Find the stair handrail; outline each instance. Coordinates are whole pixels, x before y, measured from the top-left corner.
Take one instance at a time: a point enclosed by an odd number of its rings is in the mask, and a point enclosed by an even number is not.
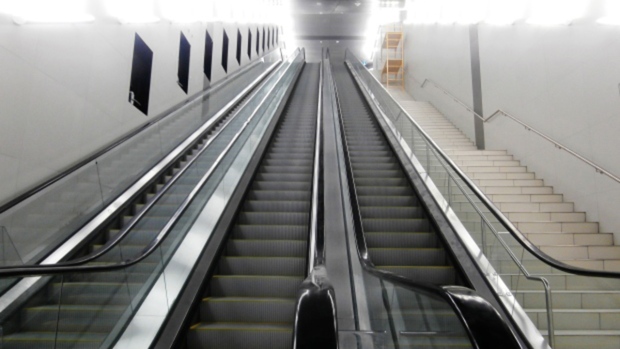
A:
[[[487,117],[483,117],[461,100],[447,90],[431,79],[427,78],[419,86],[424,89],[426,85],[430,83],[446,95],[453,99],[453,101],[460,105],[484,123],[489,122],[497,116],[503,115],[524,127],[528,131],[532,132],[540,137],[553,144],[556,149],[563,150],[595,169],[596,173],[605,175],[620,184],[620,177],[602,167],[591,160],[573,150],[530,125],[526,123],[517,117],[501,109],[498,109]]]
[[[434,297],[439,297],[446,301],[459,319],[467,334],[474,349],[511,348],[522,348],[515,335],[492,305],[473,290],[458,286],[439,286],[428,283],[417,282],[391,272],[377,269],[370,259],[364,233],[361,217],[358,198],[353,177],[353,171],[348,148],[348,143],[344,133],[344,123],[339,94],[335,81],[332,80],[334,90],[338,121],[343,149],[344,157],[344,166],[347,173],[348,193],[354,226],[354,233],[358,256],[363,269],[381,280],[386,280],[398,286],[413,292],[417,292]],[[502,342],[498,344],[488,333],[501,334]],[[392,336],[397,344],[397,334],[392,326]],[[485,319],[485,326],[481,326],[478,316]]]
[[[271,95],[286,74],[282,73],[235,135],[229,142],[215,160],[209,169],[201,178],[197,184],[183,201],[165,225],[154,239],[149,242],[142,250],[139,256],[124,260],[118,263],[105,265],[85,265],[90,262],[95,258],[85,258],[73,263],[72,262],[43,265],[11,266],[0,268],[0,278],[4,277],[27,276],[36,276],[78,272],[82,273],[91,272],[102,272],[123,269],[134,265],[142,261],[153,253],[161,244],[172,230],[172,229],[183,214],[187,210],[206,182],[211,176],[219,165],[224,157],[234,145],[234,144],[257,114],[259,109]],[[298,49],[290,56],[289,60],[293,60],[300,54],[302,54],[302,50]],[[108,251],[120,243],[120,239],[115,239],[113,244],[109,244],[106,251]],[[159,198],[164,194],[165,190],[163,190],[156,196]],[[95,253],[94,256],[100,256],[100,253]],[[205,146],[201,151],[201,154],[207,147]],[[170,188],[168,185],[163,188]],[[287,69],[293,65],[288,65]]]
[[[315,132],[315,145],[313,167],[312,196],[308,253],[308,265],[307,276],[298,290],[296,306],[293,341],[293,349],[323,348],[328,349],[338,349],[338,329],[335,291],[330,281],[325,265],[325,248],[323,211],[324,201],[323,182],[322,178],[323,174],[322,122],[323,114],[323,81],[324,77],[323,70],[324,64],[322,59],[320,63],[317,117]]]

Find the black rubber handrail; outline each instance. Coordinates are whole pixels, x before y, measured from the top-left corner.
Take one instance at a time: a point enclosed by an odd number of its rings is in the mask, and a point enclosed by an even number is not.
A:
[[[562,271],[572,274],[591,277],[620,278],[620,272],[593,270],[572,266],[558,260],[542,251],[535,245],[528,240],[504,215],[454,162],[419,125],[416,121],[407,114],[405,110],[397,101],[393,101],[416,127],[426,140],[434,149],[435,153],[439,154],[452,170],[457,173],[461,180],[463,180],[467,186],[481,201],[490,212],[506,229],[511,236],[526,250],[544,263]],[[352,52],[347,49],[347,55],[351,55],[361,64],[358,59]],[[384,90],[385,94],[389,95],[389,92],[380,84],[379,84]],[[376,80],[372,74],[370,75]]]
[[[473,290],[458,286],[438,286],[428,283],[417,282],[390,272],[377,269],[369,258],[368,249],[366,244],[357,195],[354,182],[351,162],[345,132],[337,86],[333,80],[334,89],[344,154],[344,167],[346,168],[350,202],[353,215],[356,243],[360,262],[364,270],[383,281],[387,281],[405,289],[445,300],[454,311],[464,327],[472,344],[475,349],[494,349],[498,348],[519,349],[523,348],[517,339],[515,334],[492,305]],[[391,334],[396,337],[395,333]]]
[[[320,64],[318,102],[313,173],[311,216],[308,256],[308,266],[307,277],[298,289],[297,296],[293,341],[293,349],[312,349],[316,348],[337,349],[338,345],[337,311],[335,305],[335,292],[327,274],[325,263],[324,216],[323,165],[322,125],[323,111],[323,101],[322,97],[324,76],[323,71],[324,64],[322,59]]]
[[[134,265],[142,261],[154,252],[161,244],[172,230],[174,226],[193,201],[206,182],[211,176],[223,158],[229,151],[245,129],[256,115],[260,108],[271,95],[272,93],[286,74],[282,73],[243,125],[216,159],[213,164],[186,198],[154,239],[142,250],[140,255],[131,259],[125,260],[115,264],[103,265],[83,265],[93,260],[80,261],[78,265],[67,264],[39,265],[8,267],[0,268],[0,277],[30,276],[34,276],[69,273],[102,272],[123,269]],[[115,245],[110,245],[108,250],[116,246],[117,240]],[[162,196],[165,190],[161,190]],[[294,51],[298,54],[302,53]]]
[[[0,206],[0,214],[8,210],[35,195],[95,160],[106,153],[116,148],[138,134],[148,129],[163,119],[178,112],[182,107],[191,103],[201,98],[203,98],[218,90],[227,82],[235,80],[245,72],[263,61],[259,59],[245,67],[237,71],[233,74],[225,77],[206,89],[195,94],[176,104],[154,117],[148,122],[128,133],[118,140],[103,148],[51,178],[21,194]]]

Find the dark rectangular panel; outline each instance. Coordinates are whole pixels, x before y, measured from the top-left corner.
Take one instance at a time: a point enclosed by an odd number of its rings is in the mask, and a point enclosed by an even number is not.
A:
[[[237,61],[240,66],[241,63],[241,56],[242,40],[242,36],[240,31],[238,28],[237,38],[236,57]]]
[[[248,29],[248,37],[247,52],[248,58],[251,59],[252,38],[252,34],[251,29]]]
[[[180,38],[179,56],[178,69],[178,84],[183,90],[187,95],[188,92],[189,73],[190,65],[190,59],[191,45],[185,36],[181,31]]]
[[[228,64],[228,59],[229,43],[229,39],[227,34],[225,30],[223,32],[223,39],[222,56],[221,63],[224,70],[227,74]]]
[[[152,70],[153,56],[153,52],[137,33],[135,37],[131,75],[129,97],[129,102],[146,115],[148,115],[148,110]]]
[[[213,56],[213,41],[208,31],[206,31],[205,47],[204,68],[204,72],[207,78],[211,81],[212,64]]]
[[[267,39],[266,37],[267,45],[267,49],[271,48],[270,47],[271,39],[271,29],[269,28],[267,28]]]
[[[262,50],[264,54],[265,51],[265,42],[266,36],[265,31],[265,27],[263,27],[263,31],[262,36],[263,40],[262,41]]]
[[[256,52],[258,56],[260,54],[259,49],[260,51],[260,32],[258,28],[257,27],[256,36]]]

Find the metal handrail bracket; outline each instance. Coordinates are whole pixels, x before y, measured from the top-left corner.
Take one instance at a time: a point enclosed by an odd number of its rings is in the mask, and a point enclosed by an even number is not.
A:
[[[528,131],[532,132],[554,145],[554,147],[560,150],[563,150],[595,169],[597,173],[605,175],[620,184],[620,177],[614,174],[580,154],[555,140],[549,136],[502,109],[497,110],[486,118],[476,112],[469,106],[447,90],[434,81],[427,78],[423,82],[419,87],[423,88],[429,83],[433,85],[443,93],[451,98],[457,103],[473,114],[477,118],[486,123],[490,121],[496,117],[501,115],[505,116],[524,127]]]

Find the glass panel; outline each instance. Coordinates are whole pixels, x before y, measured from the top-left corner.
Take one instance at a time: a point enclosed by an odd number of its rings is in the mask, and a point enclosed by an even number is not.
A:
[[[87,165],[22,203],[0,214],[0,226],[4,227],[23,263],[30,264],[38,262],[102,209],[104,204],[108,204],[163,157],[182,142],[202,124],[211,118],[235,96],[263,73],[272,63],[280,58],[279,52],[275,52],[263,58],[261,62],[249,68],[242,74],[229,77],[221,84],[206,92],[205,96],[182,107],[173,114],[166,117]]]
[[[386,280],[382,280],[365,271],[364,279],[372,332],[374,338],[383,340],[379,347],[408,347],[443,348],[450,347],[473,348],[463,325],[451,306],[443,299],[412,288],[405,288]]]
[[[598,307],[604,309],[612,304],[617,305],[614,296],[606,291],[620,289],[620,280],[579,276],[562,272],[542,262],[523,248],[519,242],[508,233],[508,229],[496,219],[482,201],[465,183],[458,173],[453,170],[424,136],[416,124],[392,98],[383,87],[349,51],[346,58],[365,85],[364,87],[394,127],[395,134],[414,156],[414,160],[429,174],[436,186],[480,249],[473,253],[497,292],[510,312],[520,311],[519,318],[526,314],[543,335],[547,336],[550,315],[546,309],[548,304],[544,286],[541,278],[547,280],[554,295],[553,309],[563,309],[562,319],[576,318],[588,312],[581,311]],[[617,328],[609,324],[596,321],[576,320],[580,325],[580,329],[597,330],[608,330]],[[597,301],[593,300],[586,305],[580,298],[592,293],[566,292],[577,290],[591,290],[596,288],[600,290]],[[577,308],[572,314],[566,310]],[[528,309],[525,313],[520,307]],[[524,322],[520,322],[524,326],[529,326]]]

